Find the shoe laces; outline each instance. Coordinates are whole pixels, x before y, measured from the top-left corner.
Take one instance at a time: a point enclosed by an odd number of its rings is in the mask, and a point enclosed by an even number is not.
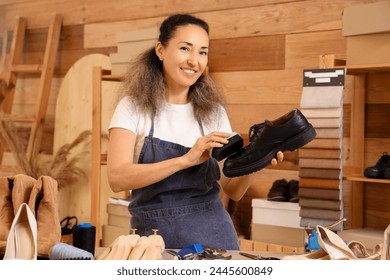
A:
[[[265,123],[261,123],[259,124],[255,124],[250,127],[248,135],[249,141],[250,142],[247,147],[243,147],[246,149],[249,148],[253,146],[256,138],[260,133],[263,129],[265,125]]]
[[[261,132],[265,125],[265,123],[261,123],[259,124],[255,124],[250,127],[249,134],[249,140],[250,142],[254,142],[255,139],[257,135]]]

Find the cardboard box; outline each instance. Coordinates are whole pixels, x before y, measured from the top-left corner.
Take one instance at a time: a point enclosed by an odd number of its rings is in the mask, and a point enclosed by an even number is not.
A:
[[[102,247],[107,247],[111,245],[115,239],[121,235],[125,235],[129,234],[129,228],[120,227],[109,225],[103,225],[102,228]]]
[[[272,225],[285,227],[300,228],[300,217],[299,215],[300,207],[298,203],[269,201],[265,199],[262,199],[252,199],[252,223],[257,224]]]
[[[295,228],[279,226],[259,224],[252,223],[251,228],[251,239],[255,241],[259,241],[267,243],[276,244],[285,246],[296,247],[305,247],[305,230],[302,228]]]
[[[384,33],[367,35],[353,36],[347,38],[347,65],[380,64],[390,63],[390,32],[388,33]],[[390,13],[389,16],[390,19]]]
[[[117,215],[126,217],[130,217],[131,216],[128,210],[128,207],[123,205],[118,204],[114,204],[108,203],[107,206],[107,213],[113,215]]]
[[[128,210],[127,206],[116,204],[112,204],[108,203],[107,205],[108,221],[108,225],[122,227],[128,230],[130,227],[130,222],[131,216]]]
[[[342,30],[342,36],[351,36],[368,34],[390,32],[390,1],[382,1],[380,2],[367,4],[357,5],[353,5],[348,7],[344,9],[343,14],[342,21],[343,25]]]

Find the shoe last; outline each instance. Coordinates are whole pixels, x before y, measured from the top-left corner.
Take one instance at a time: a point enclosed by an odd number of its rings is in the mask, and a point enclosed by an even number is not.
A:
[[[7,245],[4,257],[4,260],[18,259],[19,260],[37,260],[37,223],[34,215],[29,207],[26,203],[22,203],[13,221],[7,241]]]

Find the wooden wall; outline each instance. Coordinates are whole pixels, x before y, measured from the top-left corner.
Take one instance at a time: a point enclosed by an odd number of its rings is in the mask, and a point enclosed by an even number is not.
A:
[[[39,61],[42,57],[47,27],[52,13],[62,13],[64,21],[62,35],[45,127],[46,140],[41,150],[48,153],[52,152],[56,95],[62,79],[72,64],[80,58],[91,53],[107,54],[116,52],[115,33],[158,26],[167,15],[178,12],[191,13],[208,21],[211,28],[210,70],[217,83],[224,89],[228,102],[228,110],[234,130],[245,135],[252,124],[275,118],[295,107],[299,107],[302,87],[302,70],[309,68],[319,68],[319,55],[334,54],[337,59],[346,59],[346,39],[341,35],[343,9],[351,5],[375,2],[380,0],[309,0],[305,1],[289,0],[252,0],[230,1],[189,0],[175,1],[141,0],[125,1],[87,0],[83,1],[67,0],[0,0],[0,31],[7,29],[11,34],[16,16],[26,17],[28,21],[27,41],[25,45],[25,59],[32,62]],[[390,105],[390,84],[388,73],[370,74],[367,86],[368,92],[366,121],[366,166],[373,165],[384,151],[390,151],[390,130],[388,124]],[[251,208],[250,201],[252,197],[265,197],[274,180],[282,178],[291,179],[298,178],[298,153],[286,153],[286,160],[275,168],[269,168],[258,173],[258,180],[237,207],[236,215],[243,217],[247,221],[240,225],[245,233],[249,227]],[[365,225],[382,228],[390,223],[390,204],[382,199],[390,196],[390,188],[383,184],[365,184]],[[15,110],[28,114],[34,104],[34,90],[38,80],[27,76],[18,86]],[[345,90],[344,153],[345,166],[349,164],[349,122],[350,102],[354,84],[353,77],[349,76]],[[350,201],[348,183],[345,188],[345,211],[348,219]]]

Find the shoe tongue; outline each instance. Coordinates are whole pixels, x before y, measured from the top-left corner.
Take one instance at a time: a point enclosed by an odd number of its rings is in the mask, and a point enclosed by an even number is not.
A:
[[[273,126],[273,123],[271,121],[267,120],[265,120],[265,123],[269,126]]]

